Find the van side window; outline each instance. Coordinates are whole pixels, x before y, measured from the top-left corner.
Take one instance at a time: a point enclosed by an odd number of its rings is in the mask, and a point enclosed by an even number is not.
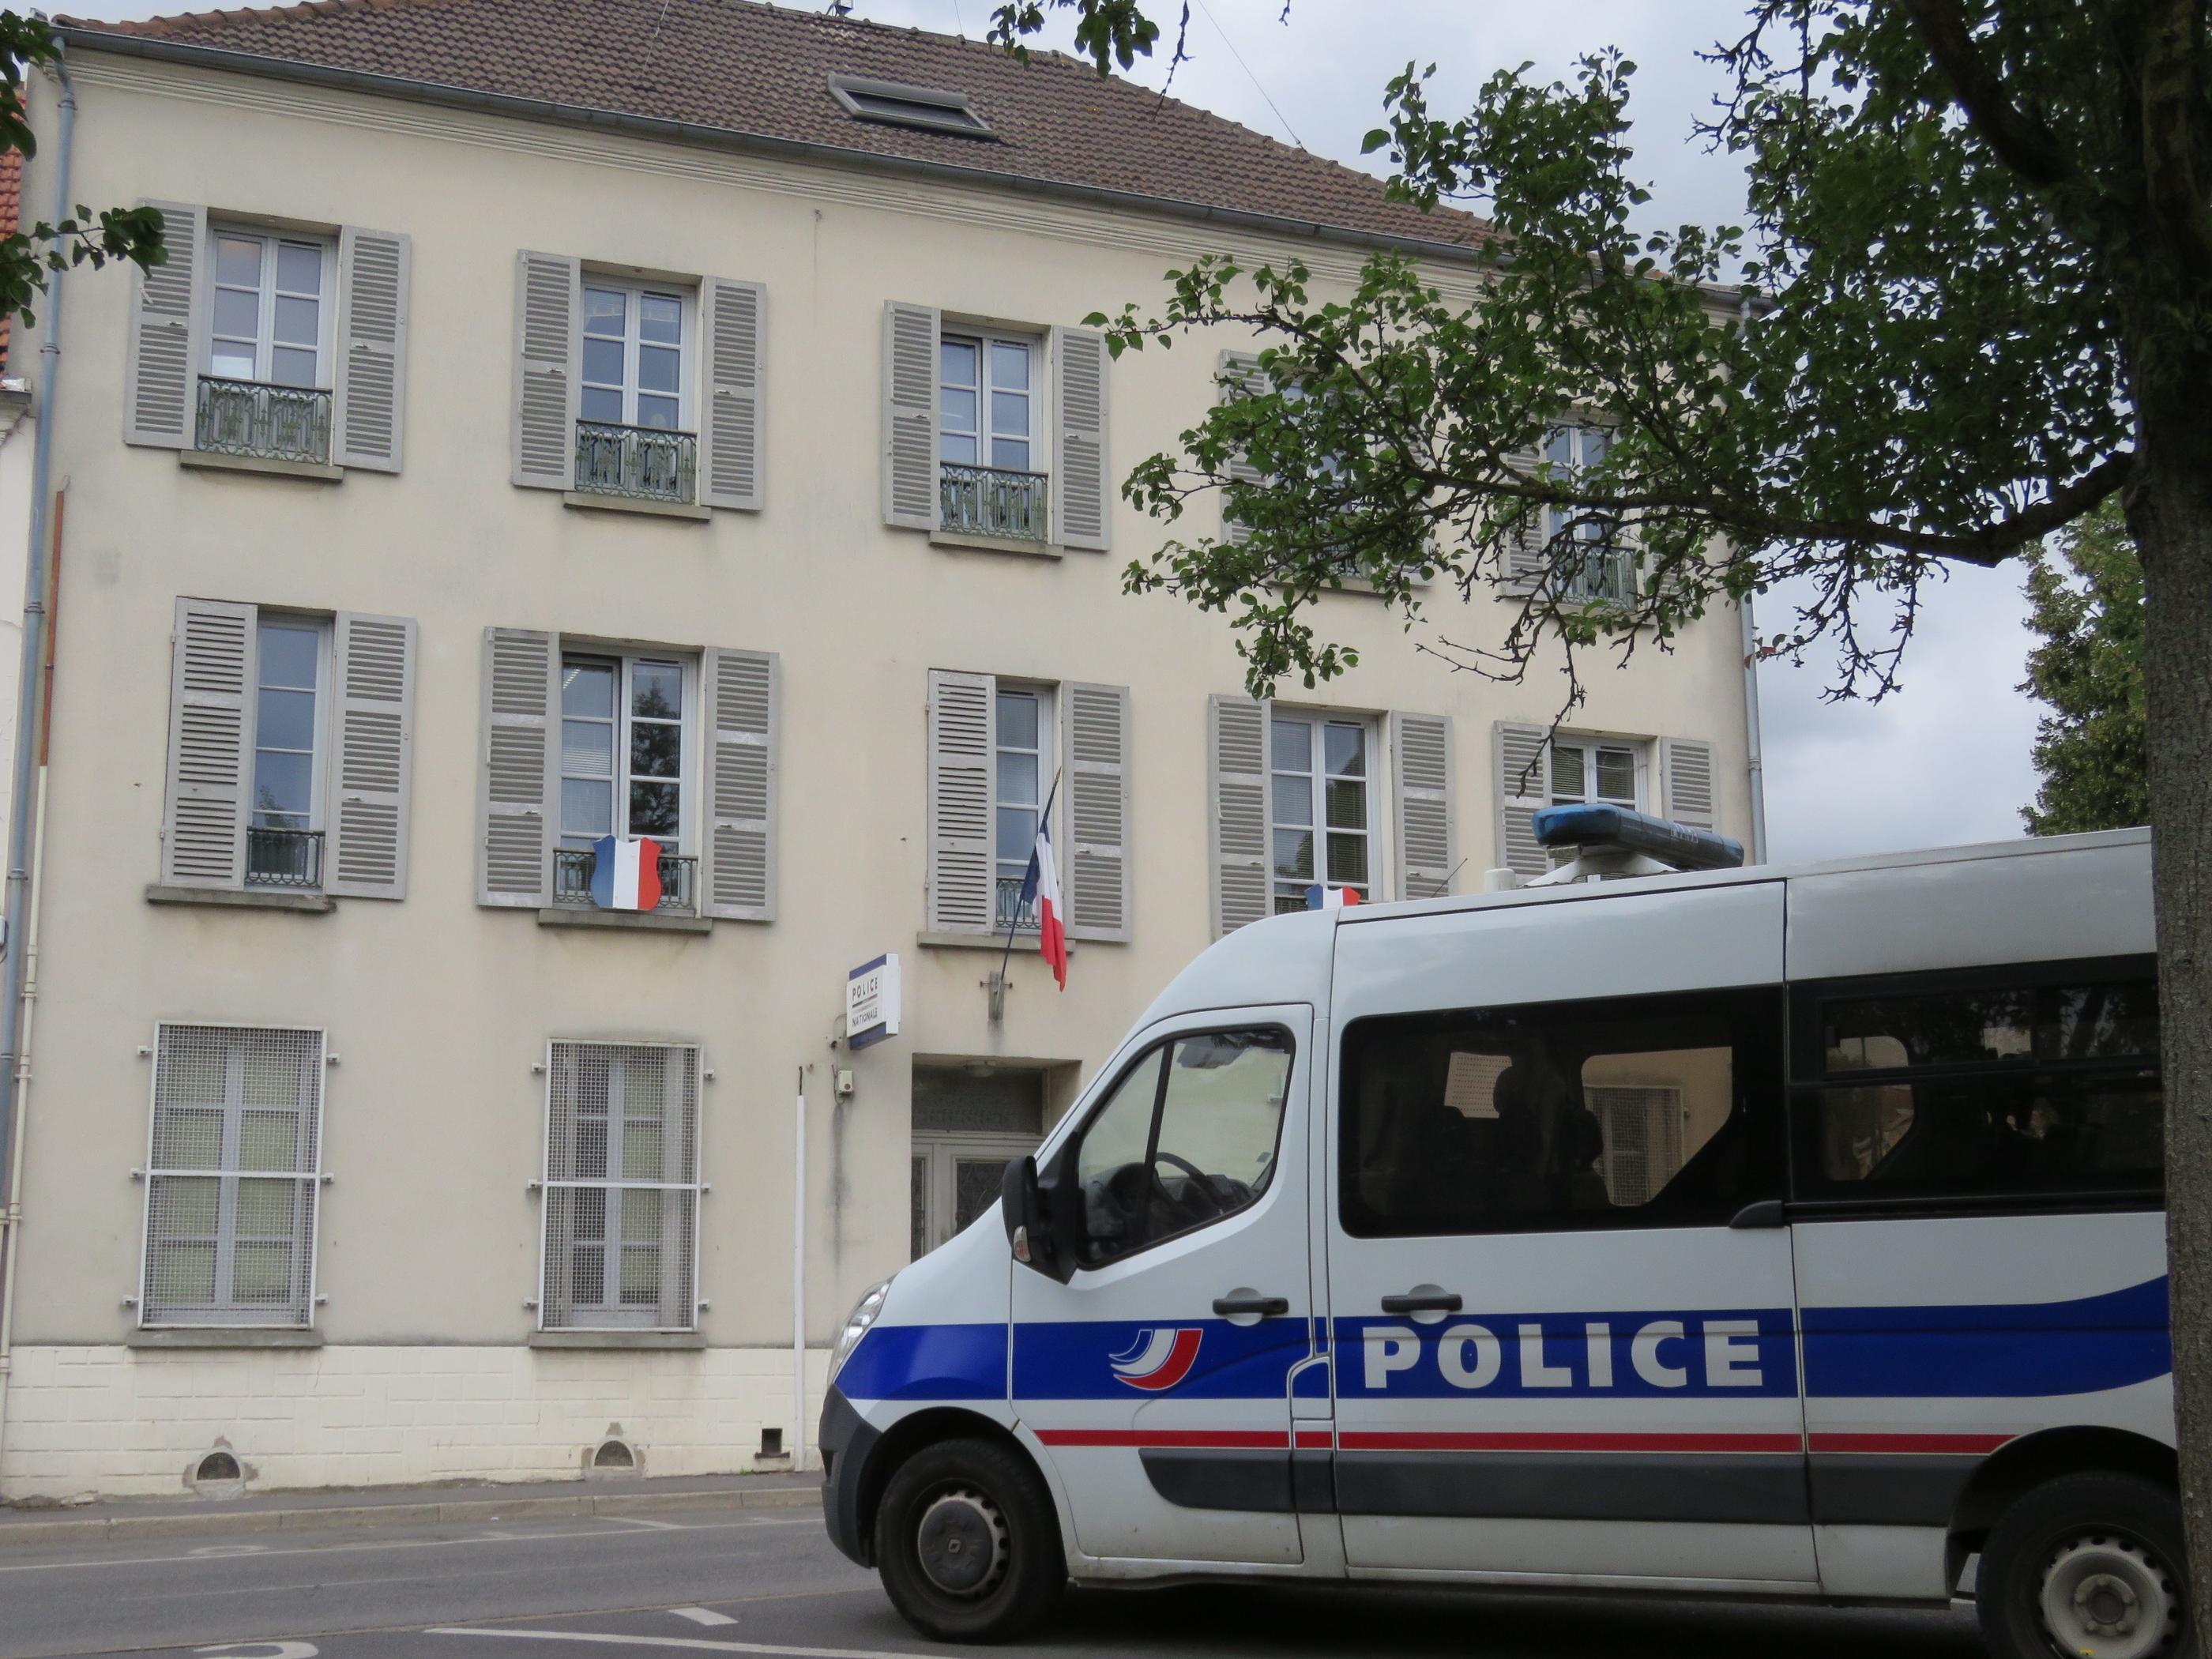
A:
[[[1397,1237],[1636,1226],[1723,1224],[1747,1203],[1782,1195],[1782,992],[1777,988],[1371,1018],[1355,1022],[1344,1035],[1339,1151],[1342,1224],[1354,1237]]]
[[[1085,1214],[1085,1266],[1096,1267],[1243,1210],[1266,1192],[1273,1175],[1293,1056],[1290,1036],[1279,1028],[1183,1034],[1158,1045],[1133,1064],[1082,1132],[1075,1162]]]
[[[1809,985],[1797,988],[1793,1045],[1796,1196],[1808,1200],[1960,1202],[2047,1201],[2062,1195],[2139,1195],[2152,1202],[2161,1184],[2162,1116],[2155,969],[2148,958],[2120,962]]]

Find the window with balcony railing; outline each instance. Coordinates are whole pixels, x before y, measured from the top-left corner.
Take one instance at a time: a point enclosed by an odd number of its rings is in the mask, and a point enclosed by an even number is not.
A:
[[[217,227],[210,234],[213,267],[207,350],[196,393],[194,447],[202,452],[322,465],[330,459],[331,425],[331,332],[336,258],[331,244],[316,237]]]
[[[696,502],[697,434],[685,428],[695,296],[686,290],[591,276],[583,283],[579,415],[575,436],[575,490],[584,493],[688,505]]]
[[[657,861],[660,893],[655,912],[688,915],[697,915],[697,857],[663,852]],[[556,848],[554,856],[553,902],[557,906],[592,907],[595,902],[591,886],[596,872],[596,854],[592,849]]]
[[[697,436],[693,433],[579,419],[576,429],[575,488],[579,492],[688,505],[696,502]]]
[[[954,533],[1042,543],[1048,541],[1049,475],[1033,468],[1042,447],[1036,432],[1041,342],[1023,336],[947,332],[939,340],[939,519],[941,527]]]

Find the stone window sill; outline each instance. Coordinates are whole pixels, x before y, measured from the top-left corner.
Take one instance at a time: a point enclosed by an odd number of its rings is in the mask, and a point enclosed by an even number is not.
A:
[[[336,908],[335,900],[325,893],[269,889],[237,889],[173,885],[154,883],[144,888],[145,901],[153,903],[267,909],[306,914],[325,914]]]
[[[1003,931],[990,934],[960,932],[923,932],[916,936],[916,945],[926,948],[967,949],[1003,951],[1007,948],[1007,934]],[[1036,954],[1041,949],[1041,939],[1036,933],[1015,933],[1011,948],[1014,953]],[[1076,953],[1079,945],[1109,941],[1078,940],[1067,939],[1067,949],[1071,957]]]
[[[536,912],[539,927],[567,927],[702,934],[712,931],[713,918],[660,912],[606,910],[592,908],[564,905],[543,908]]]
[[[703,523],[711,518],[711,510],[704,507],[683,503],[568,490],[562,494],[563,505],[572,508],[638,514]]]
[[[708,1345],[702,1333],[613,1329],[567,1329],[532,1333],[528,1344],[532,1348],[547,1350],[703,1350]]]
[[[1059,544],[1018,538],[988,537],[936,529],[929,533],[931,545],[952,549],[999,552],[1033,557],[1056,560],[1062,556],[1064,550]]]
[[[306,1349],[324,1346],[324,1337],[318,1330],[275,1327],[177,1328],[135,1328],[126,1339],[126,1346],[136,1349]]]
[[[178,457],[180,466],[205,471],[250,473],[324,483],[340,483],[346,477],[344,468],[331,465],[191,450],[179,450]]]

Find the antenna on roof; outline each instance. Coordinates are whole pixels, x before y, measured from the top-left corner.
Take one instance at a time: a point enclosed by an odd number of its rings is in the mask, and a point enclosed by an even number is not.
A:
[[[830,0],[825,8],[827,13],[840,19],[849,17],[854,9],[853,0]]]

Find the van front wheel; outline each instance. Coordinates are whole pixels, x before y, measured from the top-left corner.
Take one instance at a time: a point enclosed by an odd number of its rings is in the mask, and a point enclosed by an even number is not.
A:
[[[2172,1494],[2149,1481],[2119,1474],[2081,1474],[2056,1479],[2026,1493],[2004,1512],[1985,1542],[1976,1584],[1978,1613],[1985,1643],[1998,1659],[2192,1659],[2198,1650],[2187,1613],[2180,1511]]]
[[[994,1644],[1018,1635],[1049,1610],[1064,1589],[1066,1570],[1051,1499],[1036,1470],[1013,1448],[982,1439],[959,1439],[926,1447],[898,1468],[887,1484],[876,1518],[876,1553],[881,1581],[894,1606],[916,1631],[938,1640]]]

